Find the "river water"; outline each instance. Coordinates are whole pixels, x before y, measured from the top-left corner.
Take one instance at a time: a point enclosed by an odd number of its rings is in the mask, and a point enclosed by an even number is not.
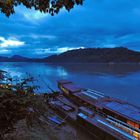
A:
[[[24,77],[26,73],[27,73],[35,77],[36,81],[34,83],[40,86],[40,90],[38,90],[39,93],[46,92],[50,91],[47,87],[48,85],[53,89],[57,90],[57,80],[64,79],[70,80],[72,81],[79,86],[87,88],[91,88],[99,91],[105,93],[103,94],[107,95],[124,100],[125,100],[135,105],[140,106],[140,64],[57,64],[37,63],[5,62],[1,62],[0,65],[0,69],[8,71],[12,76],[17,77]]]

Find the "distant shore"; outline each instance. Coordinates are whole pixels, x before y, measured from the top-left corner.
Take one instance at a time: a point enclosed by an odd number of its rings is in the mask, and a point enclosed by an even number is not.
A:
[[[0,56],[0,62],[28,62],[51,63],[107,63],[111,64],[126,63],[136,63],[140,64],[140,52],[127,49],[128,48],[121,47],[117,47],[115,48],[93,48],[79,49],[68,51],[67,51],[63,53],[42,58],[30,58],[18,55],[15,55],[11,57],[4,57]]]

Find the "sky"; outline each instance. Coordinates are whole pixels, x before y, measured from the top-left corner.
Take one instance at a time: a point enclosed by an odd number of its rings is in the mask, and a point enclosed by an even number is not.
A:
[[[110,48],[122,46],[138,51],[140,51],[140,0],[85,0],[83,6],[77,6],[69,12],[68,12],[63,8],[60,13],[52,17],[51,15],[41,13],[32,9],[32,10],[27,9],[22,6],[16,7],[15,11],[16,13],[7,18],[4,14],[0,13],[0,56],[5,56],[20,55],[28,57],[45,57],[50,55],[62,53],[68,50],[83,48],[95,48],[99,47],[101,48],[105,47]]]

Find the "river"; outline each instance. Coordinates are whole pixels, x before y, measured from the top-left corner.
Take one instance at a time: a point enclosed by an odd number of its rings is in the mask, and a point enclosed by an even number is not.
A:
[[[140,64],[58,64],[36,63],[31,63],[23,62],[25,63],[13,62],[1,62],[0,65],[0,69],[8,71],[11,75],[17,78],[19,78],[24,77],[27,73],[31,75],[36,78],[35,84],[39,85],[40,86],[40,90],[38,90],[38,93],[47,92],[50,90],[46,87],[49,85],[52,88],[58,91],[57,86],[57,80],[64,79],[70,80],[72,81],[79,86],[87,88],[91,88],[104,93],[106,95],[124,100],[129,102],[135,105],[140,106]]]

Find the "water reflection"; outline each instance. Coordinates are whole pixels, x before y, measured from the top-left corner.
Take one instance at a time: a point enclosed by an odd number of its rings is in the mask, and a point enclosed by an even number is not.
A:
[[[61,64],[61,66],[63,66],[67,71],[72,72],[77,72],[90,74],[97,75],[102,75],[107,74],[115,76],[126,76],[133,73],[140,72],[140,64]]]
[[[12,76],[17,76],[24,77],[25,73],[29,73],[37,79],[37,80],[39,80],[34,83],[41,86],[39,87],[41,87],[39,92],[46,92],[50,90],[47,87],[47,85],[57,90],[57,80],[62,79],[68,79],[73,81],[80,86],[88,88],[92,88],[100,91],[105,93],[107,95],[123,99],[136,105],[140,106],[140,101],[139,103],[140,97],[140,65],[136,64],[57,64],[35,63],[10,63],[4,62],[6,63],[0,63],[0,69],[5,70],[10,72]]]

